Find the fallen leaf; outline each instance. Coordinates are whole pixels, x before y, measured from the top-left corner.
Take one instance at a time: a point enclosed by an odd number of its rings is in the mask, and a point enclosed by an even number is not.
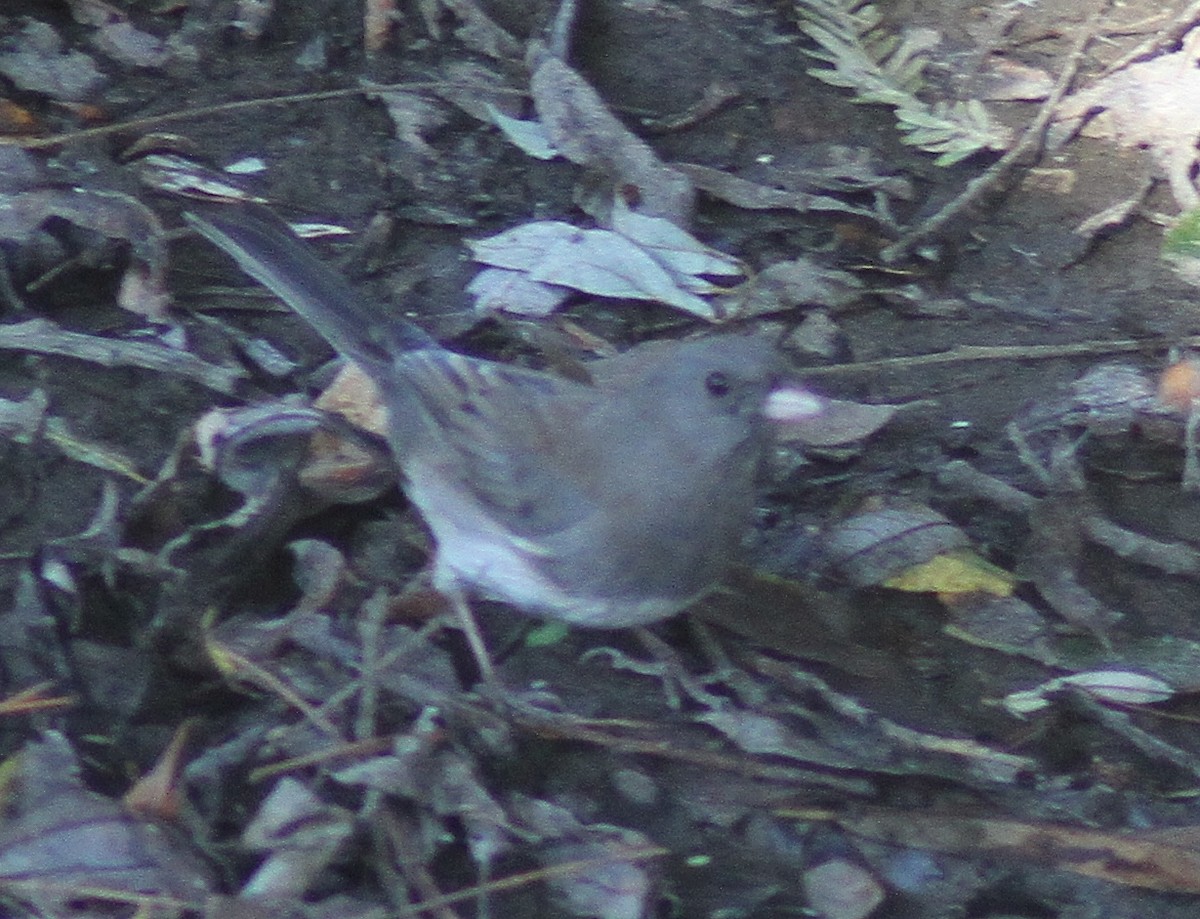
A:
[[[970,550],[957,550],[935,556],[927,561],[913,566],[885,580],[881,585],[889,588],[908,592],[931,593],[948,596],[981,592],[1000,597],[1011,596],[1017,582],[1013,575],[987,562]]]
[[[828,562],[857,586],[872,586],[881,584],[905,570],[926,562],[937,555],[948,551],[967,547],[968,540],[965,534],[944,517],[926,506],[913,504],[872,509],[835,523],[825,532],[824,549]]]
[[[1047,681],[1032,689],[1012,693],[1004,698],[1003,705],[1010,713],[1021,717],[1046,708],[1051,704],[1047,697],[1066,688],[1080,689],[1100,702],[1113,705],[1150,705],[1165,701],[1175,696],[1175,689],[1157,676],[1129,670],[1094,670],[1076,673]]]
[[[489,267],[477,274],[467,286],[466,291],[475,297],[475,310],[483,314],[501,312],[534,318],[545,318],[564,304],[572,292],[569,288],[537,281],[524,272],[501,268]]]
[[[1197,157],[1196,145],[1200,132],[1200,72],[1196,65],[1200,58],[1200,29],[1192,29],[1179,44],[1179,50],[1134,63],[1100,80],[1089,88],[1065,99],[1056,117],[1067,125],[1061,132],[1070,136],[1091,113],[1101,110],[1108,116],[1103,121],[1104,133],[1124,147],[1145,147],[1167,179],[1176,202],[1183,211],[1200,207],[1200,198],[1191,176]]]
[[[850,833],[915,849],[928,849],[962,855],[983,853],[1034,862],[1039,870],[1058,869],[1137,888],[1193,894],[1200,893],[1200,849],[1196,843],[1197,827],[1186,826],[1134,832],[1087,829],[1060,824],[932,814],[910,810],[875,810],[843,815],[824,814]]]
[[[823,919],[865,919],[883,902],[885,892],[882,886],[866,868],[845,859],[831,859],[804,872],[802,882],[809,906]]]
[[[103,84],[106,78],[89,56],[79,51],[64,51],[62,37],[48,24],[24,18],[22,28],[0,41],[0,72],[20,89],[40,94],[64,102],[82,102]]]
[[[775,430],[779,441],[795,443],[811,447],[831,447],[851,444],[864,439],[883,427],[904,406],[890,405],[875,405],[842,400],[824,399],[821,411],[780,426]]]
[[[632,186],[636,191],[641,213],[665,218],[680,226],[689,225],[694,203],[694,188],[686,176],[662,162],[650,146],[628,130],[608,108],[598,93],[575,71],[540,44],[534,42],[527,57],[532,70],[530,90],[538,116],[552,145],[571,161],[607,173],[616,185]]]
[[[613,230],[579,228],[561,221],[538,221],[524,224],[489,238],[468,243],[475,259],[491,266],[525,273],[534,282],[565,287],[612,298],[658,301],[711,321],[719,319],[715,307],[692,290],[716,291],[712,284],[694,275],[677,274],[657,259],[654,252]],[[680,263],[696,257],[676,248]]]

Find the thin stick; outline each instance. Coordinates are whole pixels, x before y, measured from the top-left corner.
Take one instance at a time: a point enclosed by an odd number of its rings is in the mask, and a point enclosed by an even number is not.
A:
[[[1200,17],[1200,0],[1189,5],[1185,10],[1174,17],[1170,24],[1146,41],[1140,44],[1107,67],[1102,76],[1108,76],[1139,60],[1151,57],[1177,42],[1195,25]]]
[[[452,605],[460,627],[479,668],[482,679],[493,689],[503,689],[499,680],[478,626],[471,611],[468,599],[460,588],[455,587],[443,592]]]
[[[325,91],[249,99],[143,117],[106,125],[42,137],[0,136],[0,146],[16,146],[26,149],[40,149],[64,145],[81,140],[97,138],[119,133],[137,132],[167,124],[271,106],[333,100],[359,95],[377,95],[400,91],[454,89],[524,95],[526,91],[501,87],[481,87],[477,85],[457,84],[451,81],[416,81],[401,83],[359,86]]]
[[[804,377],[834,376],[849,373],[908,368],[948,363],[993,360],[1042,360],[1055,358],[1148,351],[1173,347],[1186,348],[1200,348],[1200,336],[1189,336],[1181,339],[1171,338],[1096,340],[1058,345],[960,346],[944,351],[915,355],[893,357],[821,367],[804,368]]]
[[[970,182],[961,193],[938,212],[882,251],[881,256],[884,262],[893,262],[908,254],[914,246],[939,230],[948,222],[974,203],[986,190],[999,183],[1020,158],[1041,143],[1046,128],[1077,73],[1085,51],[1095,34],[1097,22],[1109,4],[1101,3],[1091,15],[1072,49],[1071,54],[1046,102],[1042,105],[1037,116],[1016,145],[979,176]]]

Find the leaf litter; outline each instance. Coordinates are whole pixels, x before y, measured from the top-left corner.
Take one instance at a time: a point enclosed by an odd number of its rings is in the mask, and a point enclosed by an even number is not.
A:
[[[589,915],[639,915],[656,905],[664,841],[678,854],[718,823],[744,829],[757,867],[779,871],[769,896],[742,890],[739,902],[767,902],[805,877],[807,904],[871,912],[881,891],[932,901],[934,882],[869,845],[882,837],[893,847],[1019,859],[1036,850],[1040,863],[1138,888],[1185,891],[1194,858],[1184,825],[1171,836],[1082,829],[1049,820],[1008,821],[904,808],[864,816],[783,810],[774,794],[880,801],[889,787],[927,788],[931,776],[997,811],[1038,812],[1033,787],[1082,824],[1098,801],[1046,768],[1056,718],[1065,712],[1103,750],[1116,738],[1146,759],[1188,773],[1189,741],[1162,722],[1080,701],[1081,682],[1107,693],[1127,685],[1145,660],[1116,623],[1093,629],[1078,613],[1092,587],[1080,576],[1089,542],[1137,565],[1159,565],[1173,577],[1192,578],[1187,546],[1116,527],[1092,499],[1090,456],[1073,442],[1127,438],[1163,422],[1179,447],[1188,406],[1147,410],[1153,385],[1122,389],[1112,374],[1081,382],[1066,400],[1045,397],[1017,427],[1033,469],[1021,492],[1004,480],[980,490],[973,500],[999,500],[987,518],[1009,514],[1051,544],[1035,556],[1025,599],[991,596],[972,623],[1007,624],[1032,611],[1042,653],[1024,661],[1072,677],[1019,680],[1015,671],[989,674],[992,690],[1047,685],[1047,708],[1017,730],[987,705],[922,734],[906,725],[927,709],[915,704],[902,718],[880,717],[889,695],[906,700],[912,675],[880,669],[878,708],[795,670],[792,653],[739,661],[756,678],[715,677],[725,703],[676,717],[642,700],[654,717],[638,724],[628,695],[606,708],[611,673],[575,664],[554,687],[566,712],[621,715],[619,722],[523,713],[506,720],[462,697],[451,658],[422,623],[429,610],[393,565],[319,541],[288,542],[302,571],[291,612],[266,616],[227,585],[277,576],[268,555],[299,522],[342,496],[296,502],[290,483],[306,462],[288,432],[308,437],[316,420],[263,401],[260,415],[217,414],[182,441],[135,504],[137,525],[112,501],[104,518],[157,558],[154,590],[142,583],[140,601],[189,635],[204,621],[204,651],[171,640],[172,663],[220,684],[221,703],[236,715],[193,753],[184,780],[200,823],[226,832],[208,851],[259,853],[260,873],[238,872],[242,908],[254,915],[275,915],[253,897],[266,889],[290,899],[303,915],[377,916],[380,902],[435,904],[473,866],[485,892],[498,869],[514,886],[558,883],[558,909]],[[26,574],[4,664],[44,671],[38,649],[56,602],[75,602],[73,623],[94,615],[91,563],[64,553]],[[517,760],[529,769],[549,749],[592,778],[606,779],[613,764],[642,774],[614,802],[604,780],[524,794],[493,780]],[[369,884],[321,900],[324,880],[361,874],[362,854],[390,885],[391,901]],[[803,292],[803,278],[821,280],[820,260],[797,266],[800,277],[774,303],[819,302],[840,309],[848,300]],[[665,822],[643,833],[646,801],[693,810],[682,835]],[[840,662],[848,673],[874,649],[831,618],[823,629],[844,638]],[[830,860],[819,834],[839,819],[853,857]],[[931,507],[930,527],[951,529],[989,556],[971,528]],[[893,664],[930,638],[917,633],[885,649]],[[35,427],[17,407],[14,443],[27,450]],[[417,119],[406,141],[436,149],[437,138]],[[693,258],[709,256],[671,242],[665,248],[687,260],[672,271],[687,276]],[[857,601],[890,589],[886,579],[866,581],[850,595]],[[806,593],[816,609],[835,608],[833,586]],[[98,674],[81,666],[82,698],[101,693]],[[364,590],[363,571],[387,572],[389,590]],[[141,831],[113,811],[115,843]],[[854,886],[862,896],[843,908],[829,886]],[[516,874],[521,860],[533,857],[548,873]],[[473,3],[452,6],[479,34]],[[1016,640],[1012,629],[987,633],[994,647]],[[410,529],[411,542],[395,551],[420,556],[421,536]],[[978,878],[955,893],[991,896]],[[436,4],[422,5],[431,33],[439,22]],[[1094,659],[1076,653],[1081,623]],[[93,804],[67,788],[62,795],[85,811]],[[818,491],[846,470],[824,467]],[[1058,585],[1062,609],[1038,594]],[[961,597],[943,605],[953,617],[967,608]],[[883,421],[867,420],[859,436],[879,433]],[[960,653],[969,671],[974,646],[964,639]],[[1063,639],[1073,611],[1077,633]],[[1162,707],[1184,704],[1178,693]]]

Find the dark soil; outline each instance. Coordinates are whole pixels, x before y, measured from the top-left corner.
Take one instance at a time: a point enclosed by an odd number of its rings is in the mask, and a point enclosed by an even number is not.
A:
[[[1192,917],[1197,909],[1194,842],[1135,856],[1101,840],[1200,823],[1193,792],[1200,770],[1191,689],[1200,683],[1200,570],[1097,543],[1090,520],[1102,519],[1187,553],[1200,537],[1200,493],[1183,487],[1185,414],[1127,406],[1101,418],[1079,405],[1072,383],[1100,364],[1119,363],[1152,379],[1200,329],[1195,290],[1163,263],[1157,214],[1179,210],[1161,182],[1125,221],[1088,240],[1075,231],[1084,220],[1138,193],[1158,169],[1144,150],[1083,137],[1023,160],[911,256],[888,264],[879,253],[899,232],[831,213],[743,209],[702,196],[692,232],[758,270],[807,253],[864,281],[853,303],[801,305],[762,319],[788,334],[814,311],[830,317],[836,345],[823,356],[790,342],[796,373],[830,396],[870,403],[912,404],[864,443],[843,450],[783,451],[764,487],[746,574],[702,609],[657,628],[692,676],[729,665],[705,691],[619,664],[655,661],[631,634],[586,631],[548,637],[511,609],[482,606],[483,626],[507,685],[543,691],[550,715],[507,710],[472,692],[475,672],[455,630],[437,630],[397,667],[385,659],[441,608],[420,580],[427,541],[396,486],[366,490],[359,501],[321,499],[299,482],[297,438],[257,458],[275,478],[254,508],[199,462],[191,431],[205,413],[319,390],[331,349],[200,240],[180,230],[170,248],[169,313],[152,323],[116,305],[129,245],[51,216],[52,255],[27,240],[2,240],[15,297],[1,307],[6,325],[43,317],[69,330],[126,341],[167,342],[243,376],[224,394],[181,375],[7,347],[0,352],[0,397],[19,401],[40,388],[71,437],[0,435],[0,696],[30,689],[64,704],[4,714],[0,754],[46,769],[49,731],[65,735],[82,771],[59,794],[117,801],[190,723],[168,823],[188,868],[151,849],[137,856],[138,876],[68,865],[82,839],[74,823],[31,824],[32,792],[0,835],[3,915],[133,915],[94,888],[169,895],[197,916],[383,916],[485,882],[580,861],[579,875],[532,879],[428,911],[491,916],[786,916],[817,905],[832,889],[813,868],[851,864],[885,896],[875,917]],[[321,100],[301,95],[378,84],[444,82],[449,65],[484,62],[522,88],[522,62],[487,60],[455,34],[461,15],[442,9],[431,35],[416,3],[401,2],[387,47],[364,54],[362,0],[283,3],[253,40],[230,26],[233,3],[119,4],[139,28],[195,50],[162,67],[131,67],[95,50],[64,4],[8,0],[0,37],[41,21],[96,59],[107,80],[89,99],[103,122],[130,127],[87,134],[81,111],[0,82],[41,125],[43,137],[10,136],[44,167],[44,186],[131,194],[177,229],[178,201],[138,185],[128,147],[152,131],[180,135],[154,142],[223,166],[254,156],[268,167],[246,182],[287,219],[341,225],[354,234],[317,244],[367,295],[392,303],[453,346],[514,360],[551,361],[563,346],[593,335],[619,346],[701,325],[664,308],[581,297],[542,323],[476,317],[464,289],[478,269],[463,243],[542,217],[584,224],[585,169],[526,156],[491,127],[436,99],[437,120],[416,129],[428,149],[401,138],[378,97],[364,90]],[[589,0],[577,23],[571,63],[665,161],[699,163],[749,178],[821,159],[833,144],[869,150],[880,172],[911,181],[912,196],[891,202],[902,227],[918,227],[996,159],[986,152],[948,168],[898,141],[891,112],[813,78],[791,3]],[[1071,3],[881,3],[887,27],[939,30],[928,92],[976,99],[993,55],[1058,75],[1082,29],[1105,36],[1081,57],[1079,86],[1173,22],[1160,3],[1135,2],[1091,23]],[[1024,626],[960,599],[853,584],[828,561],[824,535],[839,519],[877,506],[932,507],[964,532],[977,557],[1017,574]],[[1155,674],[1176,690],[1159,708],[1118,709],[1068,690],[1022,720],[997,702],[1052,678],[1097,668]],[[555,12],[551,3],[498,0],[480,5],[520,43],[538,37]],[[243,834],[287,778],[312,797],[256,845]],[[1023,511],[945,482],[955,460],[1029,494]],[[688,111],[716,83],[733,89],[732,101],[674,131],[646,127]],[[287,870],[255,900],[246,882],[268,860],[315,849],[322,854]],[[982,839],[981,824],[1005,819],[1045,831],[1017,845]],[[987,103],[1018,134],[1035,119],[1038,102]],[[969,360],[905,361],[966,346],[996,348]],[[294,94],[295,100],[172,117],[183,111]],[[254,357],[263,341],[291,362],[275,375]],[[77,895],[60,899],[19,885],[58,879]],[[378,443],[365,442],[376,476],[394,482]],[[48,840],[31,869],[19,847],[30,835]],[[52,282],[28,288],[56,259],[71,262]],[[1091,601],[1122,614],[1114,624],[1088,618]],[[1025,458],[1007,433],[1014,420],[1030,435]],[[99,468],[100,449],[129,463],[125,472]],[[1096,833],[1085,840],[1054,835],[1062,826]],[[882,814],[879,833],[855,821]],[[1010,770],[987,756],[1022,757]]]

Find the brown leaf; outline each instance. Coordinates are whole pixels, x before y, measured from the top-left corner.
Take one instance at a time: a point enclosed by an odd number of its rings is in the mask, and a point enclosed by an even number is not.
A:
[[[178,727],[170,742],[152,769],[138,780],[125,794],[122,802],[133,812],[144,817],[172,820],[178,818],[180,805],[178,781],[182,766],[182,758],[194,721],[186,721]]]

